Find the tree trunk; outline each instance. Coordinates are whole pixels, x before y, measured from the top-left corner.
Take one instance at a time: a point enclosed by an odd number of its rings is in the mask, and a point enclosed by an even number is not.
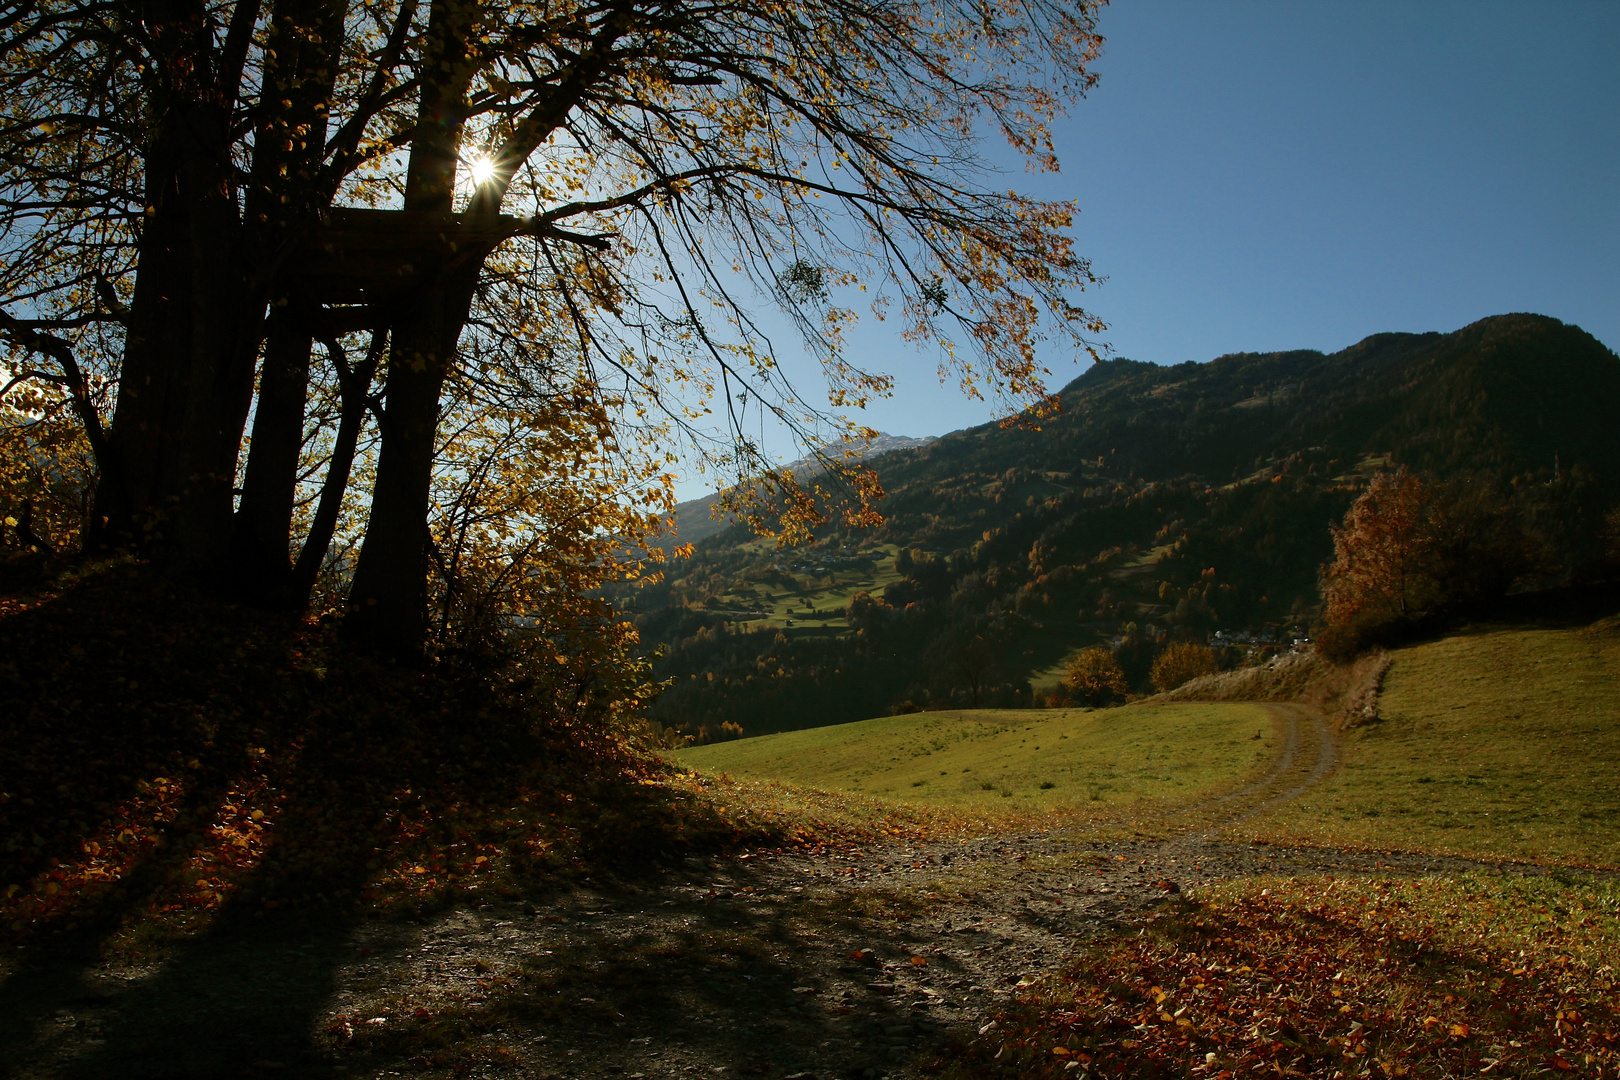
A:
[[[142,235],[130,327],[110,440],[121,469],[104,475],[97,501],[95,546],[131,546],[157,558],[164,566],[210,580],[221,570],[230,539],[236,461],[252,393],[252,377],[264,301],[249,285],[242,264],[239,221],[219,161],[190,134],[197,124],[177,116],[170,126],[181,129],[163,140],[175,144],[151,156],[162,165],[175,160],[173,171],[159,167],[148,190],[150,212]]]
[[[395,324],[389,356],[378,465],[368,522],[351,589],[350,608],[343,628],[355,643],[407,661],[419,658],[426,626],[427,536],[426,529],[441,392],[470,304],[479,264],[475,262],[414,299],[410,313]]]
[[[420,658],[426,624],[426,530],[440,393],[468,313],[482,258],[471,258],[418,292],[393,326],[380,428],[381,444],[369,518],[352,585],[345,634],[357,644],[410,662]],[[443,80],[423,87],[407,168],[404,210],[447,213],[453,209],[454,182],[466,111],[464,100],[471,67],[460,61],[475,30],[476,6],[456,0],[435,0],[430,10],[426,69]]]
[[[314,518],[291,575],[289,602],[299,610],[307,607],[315,584],[328,553],[351,472],[358,439],[369,404],[370,388],[387,342],[386,331],[374,331],[367,357],[351,378],[345,378],[341,390],[341,411],[332,454]]]
[[[235,524],[232,555],[232,588],[247,602],[266,607],[303,607],[289,574],[291,526],[302,447],[312,337],[289,307],[278,308],[269,320],[250,447]]]
[[[245,213],[261,265],[275,259],[277,248],[312,231],[330,200],[314,181],[320,169],[347,8],[346,0],[278,0],[270,20],[264,93],[285,103],[259,124]],[[233,537],[230,590],[247,601],[264,606],[301,608],[307,604],[308,588],[300,591],[291,573],[291,527],[303,441],[313,321],[319,316],[315,304],[282,287],[269,325],[260,377],[259,396]]]
[[[252,376],[263,319],[264,290],[251,282],[245,265],[230,146],[229,112],[211,78],[215,65],[211,26],[201,6],[189,0],[153,0],[142,12],[157,54],[155,106],[160,120],[145,158],[147,212],[138,249],[135,287],[117,405],[109,438],[119,469],[102,473],[91,534],[93,547],[131,546],[152,556],[165,568],[212,584],[223,569],[230,541],[236,461],[252,393]]]

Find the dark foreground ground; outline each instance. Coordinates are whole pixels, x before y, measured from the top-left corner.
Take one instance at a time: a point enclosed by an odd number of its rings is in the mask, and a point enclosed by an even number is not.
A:
[[[1275,769],[1251,786],[1125,833],[1039,832],[924,844],[886,843],[816,855],[774,854],[668,862],[632,879],[591,880],[531,902],[473,903],[413,919],[339,919],[261,914],[169,940],[133,938],[14,952],[0,994],[0,1047],[7,1076],[44,1078],[277,1076],[438,1077],[908,1077],[939,1071],[1020,992],[1088,943],[1134,931],[1133,920],[1216,881],[1260,874],[1285,876],[1450,873],[1477,865],[1430,857],[1232,844],[1222,830],[1306,791],[1334,768],[1333,737],[1319,717],[1299,707],[1274,706],[1288,739]]]

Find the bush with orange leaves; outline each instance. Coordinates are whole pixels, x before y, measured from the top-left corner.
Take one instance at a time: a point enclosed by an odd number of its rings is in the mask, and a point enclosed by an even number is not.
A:
[[[1063,680],[1063,686],[1074,698],[1091,707],[1101,707],[1124,699],[1128,691],[1126,679],[1111,649],[1098,646],[1082,650],[1069,662]]]
[[[1181,686],[1195,678],[1216,673],[1220,667],[1218,659],[1213,649],[1192,642],[1175,642],[1168,645],[1156,658],[1149,677],[1155,688],[1163,693]]]

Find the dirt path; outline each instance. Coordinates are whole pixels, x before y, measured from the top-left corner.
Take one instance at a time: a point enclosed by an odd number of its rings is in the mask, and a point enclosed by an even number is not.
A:
[[[789,1080],[914,1076],[957,1038],[984,1024],[1024,980],[1053,969],[1083,940],[1114,930],[1176,892],[1239,874],[1466,868],[1461,861],[1230,844],[1222,831],[1303,793],[1333,770],[1334,740],[1323,719],[1298,706],[1272,705],[1287,738],[1274,766],[1254,784],[1150,823],[1158,839],[1123,843],[1083,832],[988,836],[960,843],[877,847],[819,857],[792,855],[686,862],[639,881],[580,888],[543,906],[489,905],[424,922],[226,927],[139,962],[95,957],[25,967],[0,987],[0,1042],[10,1074],[23,1077],[452,1076],[559,1078],[760,1076]]]

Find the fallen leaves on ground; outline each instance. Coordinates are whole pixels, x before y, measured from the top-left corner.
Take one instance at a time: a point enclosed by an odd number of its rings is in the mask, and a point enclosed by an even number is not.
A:
[[[228,904],[251,910],[330,905],[412,906],[456,892],[507,891],[681,851],[822,842],[772,816],[723,813],[635,743],[632,730],[609,710],[549,708],[546,673],[455,658],[414,671],[345,654],[330,623],[244,610],[182,590],[136,566],[113,566],[0,613],[0,801],[0,936],[23,942],[44,934],[158,918],[206,918]]]
[[[1138,934],[1098,947],[985,1029],[953,1069],[959,1075],[1240,1078],[1245,1076],[1376,1077],[1520,1076],[1562,1073],[1611,1078],[1620,1070],[1620,886],[1469,876],[1459,879],[1265,881],[1228,886],[1196,901],[1183,901],[1146,924]]]

